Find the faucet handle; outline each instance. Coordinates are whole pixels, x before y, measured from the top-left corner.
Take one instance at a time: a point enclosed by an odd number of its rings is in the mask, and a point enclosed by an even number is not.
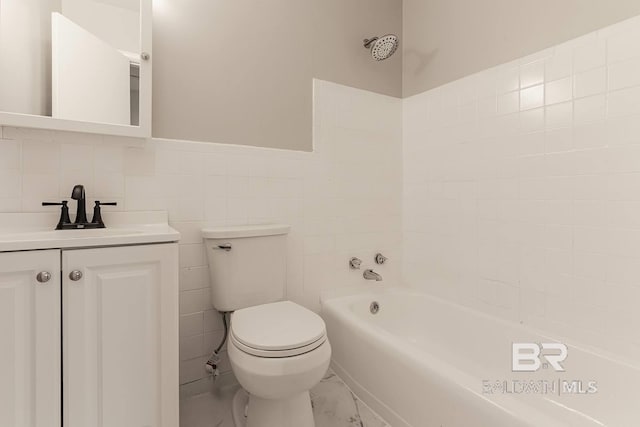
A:
[[[91,223],[93,224],[97,224],[99,229],[100,228],[105,228],[105,225],[102,218],[101,213],[101,206],[117,206],[117,202],[105,202],[97,201],[96,199],[95,203],[93,217]]]
[[[42,206],[61,206],[61,213],[59,221],[56,227],[57,230],[63,229],[64,224],[72,224],[69,215],[68,200],[64,200],[60,202],[42,202]]]
[[[385,263],[385,262],[389,259],[380,253],[377,253],[374,259],[376,264],[381,265]]]
[[[352,257],[351,259],[350,257],[349,263],[350,269],[360,269],[361,264],[362,262],[363,261],[356,257]]]

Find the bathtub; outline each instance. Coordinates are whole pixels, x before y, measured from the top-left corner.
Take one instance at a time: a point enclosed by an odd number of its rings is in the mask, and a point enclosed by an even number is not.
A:
[[[508,322],[423,294],[400,288],[373,292],[365,292],[350,296],[326,297],[322,298],[322,313],[333,350],[332,366],[359,397],[394,427],[590,427],[595,426],[640,427],[640,367],[616,360],[610,356],[563,341],[568,347],[567,357],[561,364],[565,372],[557,371],[547,362],[536,372],[512,372],[512,343],[550,343],[558,340],[515,323]],[[380,309],[374,315],[369,308],[375,300]]]

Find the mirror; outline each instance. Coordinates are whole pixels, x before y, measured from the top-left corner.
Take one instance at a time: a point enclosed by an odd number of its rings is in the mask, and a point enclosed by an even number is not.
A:
[[[144,137],[150,137],[151,107],[151,0],[0,0],[0,125],[7,125]]]

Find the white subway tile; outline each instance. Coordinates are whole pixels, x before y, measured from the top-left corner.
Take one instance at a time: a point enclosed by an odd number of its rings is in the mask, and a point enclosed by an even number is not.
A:
[[[21,142],[12,140],[4,139],[0,139],[0,171],[15,170],[20,170],[22,165],[21,164]]]
[[[547,82],[565,78],[571,76],[573,69],[573,60],[572,51],[569,49],[563,49],[559,50],[557,48],[554,55],[546,60],[545,67],[545,78]]]
[[[627,61],[611,64],[608,69],[609,89],[613,91],[629,87],[640,85],[640,56],[639,58]]]
[[[520,68],[511,64],[507,64],[502,66],[498,69],[496,85],[497,93],[500,94],[511,91],[517,91],[520,87]]]
[[[488,117],[493,116],[497,114],[497,99],[496,95],[488,96],[489,97],[480,98],[477,105],[478,116],[482,118],[483,117]]]
[[[582,45],[575,48],[574,53],[574,72],[577,73],[591,69],[603,66],[606,64],[606,41],[594,38],[593,39]]]
[[[544,82],[545,72],[545,60],[538,60],[521,66],[520,71],[520,88],[524,88],[541,84]]]
[[[607,257],[606,267],[607,271],[606,278],[608,282],[637,286],[640,281],[640,258],[636,258],[616,255],[611,255]]]
[[[605,190],[603,192],[608,200],[640,200],[640,173],[613,173],[613,174],[600,178],[598,183],[603,186]]]
[[[195,290],[181,291],[179,304],[180,310],[180,315],[186,315],[201,312],[203,311],[203,300],[206,296],[206,289]]]
[[[640,114],[640,87],[634,87],[609,93],[608,100],[608,117],[615,117],[620,115],[635,114]]]
[[[527,88],[520,91],[520,110],[526,110],[541,107],[544,105],[544,93],[545,95],[544,85],[539,85]]]
[[[581,227],[606,227],[609,223],[607,212],[607,203],[599,200],[577,200],[573,202],[573,225]]]
[[[633,32],[624,32],[613,35],[607,40],[608,44],[608,59],[609,63],[614,63],[634,58],[640,58],[640,43],[637,38],[639,34],[638,34],[637,30]]]
[[[119,144],[110,145],[102,144],[96,144],[94,147],[94,158],[93,163],[97,171],[120,172],[121,174],[124,170],[124,147]]]
[[[155,149],[146,147],[148,148],[126,147],[124,155],[125,155],[124,168],[125,175],[130,176],[147,176],[155,174]]]
[[[574,139],[573,130],[570,128],[561,128],[557,129],[549,130],[544,133],[544,149],[547,153],[568,151],[574,148]]]
[[[22,194],[22,176],[18,172],[14,171],[0,171],[0,198],[7,199],[19,198]],[[15,210],[17,210],[20,208],[16,205]]]
[[[206,265],[204,246],[201,242],[200,244],[183,244],[179,245],[180,265],[181,268],[190,267],[200,267]]]
[[[597,122],[593,123],[576,126],[573,130],[574,145],[577,149],[603,147],[608,144],[609,140],[605,123]]]
[[[209,271],[207,266],[193,266],[189,267],[180,268],[180,279],[179,281],[181,290],[192,290],[206,288],[210,286],[209,281]]]
[[[617,145],[636,144],[640,143],[640,115],[626,115],[609,118],[606,123],[606,141],[612,145]]]
[[[573,95],[573,81],[571,77],[567,77],[562,79],[549,82],[545,85],[545,105],[550,105],[570,101]]]
[[[196,336],[181,337],[179,342],[180,354],[180,360],[183,361],[192,359],[198,357],[203,356],[204,353],[203,348],[203,335],[194,335]]]
[[[605,95],[595,95],[586,98],[576,99],[574,102],[574,124],[579,125],[604,121],[606,116],[607,102]]]
[[[204,159],[201,153],[181,150],[168,150],[158,149],[155,155],[156,171],[161,174],[203,175],[204,171]]]
[[[26,197],[28,197],[33,200],[58,202],[59,190],[57,175],[43,174],[24,174],[22,177],[22,190]]]
[[[168,212],[170,221],[202,221],[205,219],[204,210],[204,204],[201,198],[170,198],[166,199],[163,199],[165,208]]]
[[[97,198],[104,202],[114,201],[108,199],[115,199],[124,198],[125,194],[125,179],[121,172],[100,172],[95,177],[94,187],[90,190],[94,198]]]
[[[568,127],[572,125],[573,121],[573,103],[567,102],[546,107],[546,129],[554,129],[564,127]]]
[[[179,376],[180,384],[188,383],[205,377],[207,373],[204,366],[207,358],[201,357],[193,359],[186,361],[181,361],[179,369]]]
[[[526,156],[530,155],[541,154],[545,152],[545,132],[536,132],[534,133],[529,133],[522,135],[519,139],[520,150],[520,154]]]
[[[181,315],[179,321],[179,328],[181,337],[186,337],[203,334],[203,315],[202,311],[197,313],[186,315]]]
[[[516,112],[519,110],[519,91],[514,91],[499,95],[497,99],[497,114],[508,114]]]
[[[22,144],[22,169],[24,173],[47,173],[56,174],[60,169],[60,146],[52,142],[48,142],[25,140]]]
[[[520,131],[522,134],[526,134],[534,132],[539,132],[545,130],[545,112],[544,108],[536,108],[534,109],[520,112]]]
[[[599,67],[585,72],[577,73],[574,77],[574,96],[577,98],[604,93],[607,89],[607,69],[604,67]]]
[[[67,171],[94,171],[94,145],[77,143],[75,144],[64,143],[60,145],[60,165],[62,170]]]

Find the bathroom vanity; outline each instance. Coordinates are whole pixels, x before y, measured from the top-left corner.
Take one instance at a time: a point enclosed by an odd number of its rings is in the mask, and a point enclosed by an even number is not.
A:
[[[0,425],[45,427],[140,426],[174,427],[178,425],[178,249],[179,233],[168,226],[166,213],[158,212],[112,212],[104,216],[109,228],[86,230],[53,230],[57,221],[57,214],[0,214],[0,379]]]

